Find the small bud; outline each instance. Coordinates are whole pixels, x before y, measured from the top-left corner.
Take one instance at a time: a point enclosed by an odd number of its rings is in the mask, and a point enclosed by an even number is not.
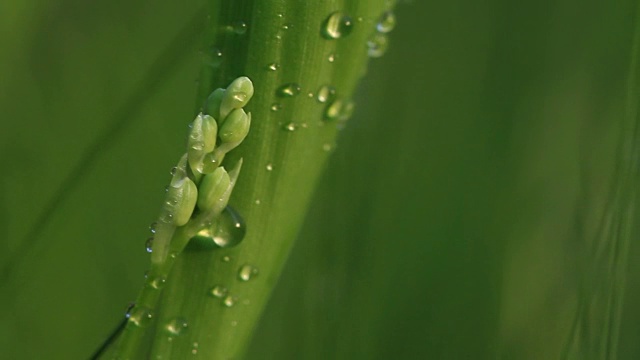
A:
[[[223,198],[229,188],[231,181],[227,171],[222,167],[217,167],[214,172],[204,176],[200,184],[197,203],[199,210],[206,211],[219,207],[224,208],[228,199]],[[224,205],[220,203],[224,201]]]
[[[202,160],[205,154],[205,140],[203,130],[203,116],[201,112],[195,119],[192,124],[187,144],[188,152],[188,159],[189,165],[194,172],[200,172],[202,168]]]
[[[220,105],[220,119],[224,119],[223,122],[225,121],[228,114],[234,109],[239,109],[245,106],[250,100],[254,93],[254,89],[251,80],[247,77],[239,77],[232,82],[228,87],[225,92]]]
[[[188,178],[185,178],[178,187],[171,187],[168,192],[163,210],[166,220],[168,220],[176,226],[181,226],[186,224],[189,220],[195,207],[198,196],[197,188],[194,182]]]
[[[217,136],[218,127],[216,121],[212,116],[208,115],[204,115],[202,119],[202,128],[204,139],[204,151],[209,154],[215,148]]]
[[[243,109],[235,109],[230,113],[221,127],[219,135],[222,142],[227,143],[235,144],[234,147],[241,143],[247,135],[249,131],[251,120],[251,115],[245,113]]]
[[[225,93],[225,90],[221,88],[218,88],[211,93],[206,100],[204,112],[209,115],[216,119],[221,119],[220,114],[220,109],[221,103]]]

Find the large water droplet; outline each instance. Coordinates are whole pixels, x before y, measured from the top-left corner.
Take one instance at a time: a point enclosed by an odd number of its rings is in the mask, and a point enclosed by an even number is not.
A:
[[[228,291],[229,290],[225,287],[220,285],[217,285],[210,289],[210,295],[217,298],[221,298],[227,295]]]
[[[127,314],[128,321],[139,327],[143,327],[147,326],[150,322],[153,316],[151,309],[143,306],[134,306]]]
[[[283,129],[287,131],[292,132],[296,130],[296,124],[292,122],[288,123],[283,126]]]
[[[353,26],[353,22],[351,17],[339,11],[336,11],[328,16],[328,17],[323,23],[321,29],[321,33],[325,38],[330,39],[337,39],[343,37],[347,35],[351,32]]]
[[[301,89],[299,84],[295,83],[288,83],[290,84],[285,84],[278,88],[276,92],[278,96],[285,97],[292,97],[296,96],[300,93]]]
[[[238,271],[238,278],[242,281],[248,281],[250,280],[258,274],[258,269],[255,267],[251,265],[248,264],[244,264]]]
[[[334,87],[330,85],[324,85],[319,88],[317,95],[317,101],[321,103],[325,103],[333,100],[334,96],[335,98],[336,91],[335,87]]]
[[[391,11],[387,11],[382,14],[382,15],[376,25],[376,30],[381,33],[387,33],[391,32],[394,28],[396,24],[396,19],[394,13]]]
[[[246,233],[246,226],[243,218],[237,211],[228,205],[223,211],[217,221],[210,226],[202,229],[191,239],[191,243],[195,246],[208,249],[217,247],[220,248],[227,248],[237,246],[243,239]]]
[[[273,169],[273,165],[270,163],[266,165],[266,170],[268,171],[272,171]]]
[[[377,58],[383,56],[386,52],[388,48],[388,38],[385,34],[381,33],[374,33],[371,37],[367,42],[368,52],[368,56],[373,58]]]
[[[187,330],[188,326],[188,322],[183,318],[181,317],[177,317],[172,319],[165,325],[165,329],[167,333],[171,336],[178,336],[184,334]]]

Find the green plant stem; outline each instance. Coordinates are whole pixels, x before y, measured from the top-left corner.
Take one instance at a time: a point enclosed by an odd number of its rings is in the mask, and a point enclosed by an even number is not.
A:
[[[247,232],[243,242],[235,248],[212,250],[187,250],[170,261],[170,268],[151,269],[151,275],[167,275],[166,287],[160,292],[143,290],[137,304],[154,309],[153,322],[146,333],[127,325],[120,353],[123,357],[182,358],[191,353],[209,359],[238,358],[242,355],[298,232],[315,185],[335,143],[338,132],[350,114],[350,100],[358,81],[366,73],[368,39],[376,32],[376,22],[394,3],[383,0],[366,1],[362,0],[317,2],[244,0],[210,2],[205,48],[214,52],[205,54],[197,104],[216,87],[221,87],[237,76],[248,76],[254,82],[255,94],[247,109],[253,116],[250,133],[244,142],[226,157],[225,162],[233,163],[244,158],[243,170],[229,203],[245,218]],[[350,17],[341,37],[332,38],[321,35],[329,16],[337,11]],[[166,333],[166,326],[176,319],[184,319],[187,329],[179,334]],[[336,89],[335,99],[318,100],[318,90],[325,85]],[[211,296],[211,290],[215,285],[229,291],[223,296]],[[184,240],[196,233],[185,230],[183,235],[175,235]],[[135,330],[140,334],[127,334]]]

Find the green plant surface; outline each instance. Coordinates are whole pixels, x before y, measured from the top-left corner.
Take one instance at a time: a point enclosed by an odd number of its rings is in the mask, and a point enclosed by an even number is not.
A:
[[[193,358],[300,359],[605,359],[635,359],[640,356],[639,267],[637,204],[636,46],[639,1],[597,2],[566,0],[476,2],[472,0],[438,2],[400,1],[387,55],[371,62],[354,98],[355,112],[340,132],[328,124],[316,129],[325,106],[305,95],[327,81],[348,99],[365,67],[365,29],[373,24],[355,22],[350,36],[336,41],[322,37],[319,28],[322,16],[339,9],[374,20],[390,3],[339,2],[229,1],[183,4],[162,1],[100,2],[13,0],[0,3],[0,159],[3,170],[0,195],[0,351],[7,359],[85,359],[106,339],[143,286],[150,259],[144,248],[149,224],[157,218],[171,169],[185,149],[188,126],[211,90],[245,74],[255,81],[256,95],[248,107],[253,115],[250,136],[228,161],[245,160],[231,203],[246,220],[248,235],[238,247],[222,250],[188,249],[177,262],[159,306],[144,351]],[[175,315],[187,320],[186,332],[170,342],[162,327]],[[224,285],[237,299],[229,309],[207,292],[215,285]],[[303,91],[295,98],[278,98],[275,88],[296,81]],[[257,267],[257,276],[246,282],[238,280],[238,270],[244,263]],[[284,13],[278,28],[266,24],[278,13]],[[232,32],[237,21],[247,23],[245,34]],[[269,109],[276,101],[283,107],[274,113]],[[281,65],[274,71],[266,70],[273,61]],[[216,62],[212,45],[223,54]]]

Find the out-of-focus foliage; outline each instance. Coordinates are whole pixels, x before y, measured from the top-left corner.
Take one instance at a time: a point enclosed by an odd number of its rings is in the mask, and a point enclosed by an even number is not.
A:
[[[601,269],[592,244],[613,242],[601,228],[602,218],[624,215],[607,210],[617,173],[616,161],[623,128],[637,2],[457,0],[444,2],[406,1],[397,7],[397,22],[387,55],[371,64],[358,96],[355,114],[344,130],[282,279],[275,291],[248,353],[250,359],[402,358],[476,359],[603,358],[567,347],[580,304],[611,295],[611,302],[597,303],[582,322],[583,333],[609,335],[620,359],[640,357],[638,246],[633,242],[615,254],[614,263],[629,261],[624,292],[601,293],[622,275],[612,266]],[[117,323],[142,282],[148,261],[143,248],[148,223],[155,217],[171,165],[182,148],[186,126],[194,109],[199,41],[174,40],[201,25],[192,19],[201,5],[158,2],[7,1],[0,4],[0,158],[3,171],[0,195],[0,306],[0,348],[7,359],[86,358]],[[624,293],[621,323],[600,321],[614,316]]]

